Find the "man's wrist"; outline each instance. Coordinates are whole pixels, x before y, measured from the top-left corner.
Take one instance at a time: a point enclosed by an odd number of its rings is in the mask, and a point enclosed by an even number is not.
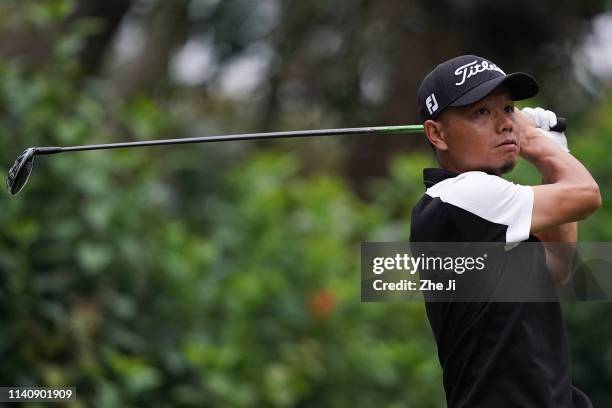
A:
[[[562,155],[568,155],[562,149],[553,142],[543,137],[544,140],[534,143],[526,154],[520,155],[535,167],[541,176],[543,184],[552,184],[558,181],[560,168],[561,169],[565,167],[566,160]]]
[[[537,132],[535,136],[530,137],[528,145],[524,148],[521,146],[520,156],[537,167],[538,162],[551,156],[555,156],[561,152],[560,148],[555,143],[539,133],[538,129],[534,128],[530,131]]]

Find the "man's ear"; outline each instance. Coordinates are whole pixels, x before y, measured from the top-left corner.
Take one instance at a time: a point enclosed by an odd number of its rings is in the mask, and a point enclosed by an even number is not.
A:
[[[448,149],[448,146],[446,142],[446,133],[445,135],[443,124],[439,122],[432,120],[426,120],[423,125],[424,127],[424,131],[430,143],[438,150],[443,151]]]

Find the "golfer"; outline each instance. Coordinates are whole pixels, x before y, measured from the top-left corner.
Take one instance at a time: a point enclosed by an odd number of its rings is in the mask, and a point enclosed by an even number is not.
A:
[[[509,245],[509,255],[523,241],[542,248],[543,256],[530,260],[534,268],[544,266],[556,286],[563,286],[570,277],[570,257],[547,242],[574,243],[577,239],[577,222],[589,216],[599,208],[601,201],[598,185],[583,165],[568,152],[564,133],[549,131],[558,121],[553,113],[539,108],[516,110],[513,102],[537,95],[539,88],[533,77],[523,73],[506,74],[494,63],[478,56],[464,55],[440,64],[423,80],[418,92],[418,104],[426,135],[435,152],[440,168],[424,169],[425,193],[412,211],[411,242],[500,242]],[[452,408],[528,407],[549,408],[592,407],[588,397],[572,384],[567,336],[559,302],[426,302],[427,315],[437,344],[447,403]],[[517,185],[500,177],[514,168],[520,156],[531,163],[540,173],[543,184],[534,186]]]

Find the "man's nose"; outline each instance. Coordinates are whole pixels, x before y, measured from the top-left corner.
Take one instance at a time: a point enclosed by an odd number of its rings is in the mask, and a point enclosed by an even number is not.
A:
[[[497,125],[498,129],[497,128],[498,133],[510,132],[514,131],[513,130],[514,123],[511,117],[511,113],[503,112],[498,115],[498,121]]]

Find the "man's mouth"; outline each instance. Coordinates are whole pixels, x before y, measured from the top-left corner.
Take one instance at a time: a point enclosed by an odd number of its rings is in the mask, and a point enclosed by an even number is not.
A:
[[[516,140],[512,139],[506,139],[496,146],[497,147],[503,146],[506,145],[512,145],[517,146],[517,144]]]

